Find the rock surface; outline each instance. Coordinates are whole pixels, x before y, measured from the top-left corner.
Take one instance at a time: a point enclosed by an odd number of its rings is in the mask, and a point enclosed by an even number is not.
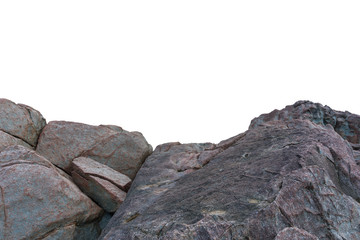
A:
[[[40,113],[36,110],[26,105],[20,104],[16,104],[9,100],[5,99],[0,99],[0,130],[24,141],[30,145],[34,147],[36,146],[38,139],[40,133],[46,124],[46,121]]]
[[[90,197],[105,210],[111,213],[115,212],[124,200],[126,196],[126,192],[130,186],[131,182],[130,178],[108,167],[89,158],[81,157],[73,160],[72,165],[72,169],[71,174],[75,183],[77,184],[84,193]]]
[[[126,131],[119,127],[111,125],[94,126],[78,123],[60,121],[46,122],[39,112],[25,105],[17,104],[5,99],[0,99],[0,240],[15,239],[79,239],[94,240],[98,238],[106,240],[114,239],[152,239],[173,240],[177,239],[216,240],[236,239],[251,240],[283,240],[287,239],[304,240],[326,239],[343,240],[360,240],[360,116],[346,112],[339,112],[321,104],[303,101],[255,118],[251,123],[248,131],[216,144],[209,143],[195,144],[166,143],[157,147],[154,152],[141,133]]]
[[[275,110],[267,114],[263,114],[257,118],[253,119],[250,125],[250,128],[253,128],[265,122],[274,121],[285,121],[295,119],[306,119],[311,121],[317,124],[325,125],[330,124],[335,130],[340,135],[351,143],[360,144],[360,116],[349,112],[343,112],[332,110],[330,107],[308,101],[299,101],[294,104],[287,106],[281,110]]]
[[[279,232],[275,239],[276,240],[314,240],[318,240],[318,238],[311,234],[301,229],[299,229],[295,227],[288,227]]]
[[[79,188],[54,167],[50,162],[30,149],[19,145],[15,146],[11,146],[0,149],[0,240],[17,239],[95,239],[99,234],[99,229],[97,222],[103,211],[85,195],[79,189]]]
[[[354,151],[359,138],[355,128],[357,116],[328,109],[329,113],[335,113],[337,123],[332,124],[328,117],[321,118],[323,110],[320,105],[307,102],[298,102],[293,106],[281,111],[288,116],[268,117],[264,115],[253,121],[248,131],[217,145],[209,144],[184,144],[172,143],[159,146],[145,162],[135,178],[125,200],[103,231],[100,239],[239,239],[265,240],[283,239],[287,236],[292,236],[296,239],[360,239],[360,169],[354,157]],[[308,117],[303,110],[312,106],[318,106],[320,117]],[[344,130],[347,122],[350,130]],[[338,120],[345,116],[346,121]]]
[[[128,132],[116,126],[93,126],[79,123],[60,121],[52,121],[47,124],[40,136],[36,151],[48,159],[57,166],[70,173],[71,164],[72,160],[80,156],[87,157],[106,165],[124,174],[133,179],[146,157],[152,152],[152,148],[141,134],[137,132]]]
[[[8,146],[17,145],[21,145],[30,149],[32,149],[34,148],[22,140],[4,132],[0,130],[0,148]]]

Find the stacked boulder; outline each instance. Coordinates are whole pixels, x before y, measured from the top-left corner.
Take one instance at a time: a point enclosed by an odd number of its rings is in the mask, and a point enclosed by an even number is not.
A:
[[[28,106],[14,103],[6,99],[0,99],[0,240],[17,239],[97,239],[102,229],[112,214],[124,200],[132,180],[147,156],[151,154],[152,149],[143,136],[137,132],[128,132],[116,126],[92,126],[79,123],[56,121],[47,124],[42,115],[34,109]]]

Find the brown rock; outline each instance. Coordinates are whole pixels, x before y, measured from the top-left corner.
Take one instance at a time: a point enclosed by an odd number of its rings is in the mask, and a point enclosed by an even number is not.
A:
[[[16,104],[6,99],[0,99],[0,130],[13,136],[19,138],[34,147],[36,146],[38,139],[39,134],[46,124],[46,121],[40,113],[36,110],[28,106],[21,104]]]
[[[83,228],[99,229],[96,220],[101,217],[102,211],[97,205],[81,192],[79,188],[65,177],[47,160],[33,151],[22,146],[17,145],[4,148],[0,153],[0,240],[15,239],[41,239],[54,234],[57,236],[74,236],[67,239],[76,239],[74,234],[80,233]],[[97,237],[99,233],[97,230],[92,237],[88,235],[88,239],[93,239]],[[76,226],[68,227],[75,224]]]
[[[116,126],[94,126],[78,123],[59,121],[52,121],[42,131],[36,151],[47,158],[57,166],[69,172],[72,160],[80,156],[89,157],[118,171],[126,175],[132,179],[135,177],[136,173],[145,159],[152,151],[151,147],[140,133],[134,132],[128,132]]]

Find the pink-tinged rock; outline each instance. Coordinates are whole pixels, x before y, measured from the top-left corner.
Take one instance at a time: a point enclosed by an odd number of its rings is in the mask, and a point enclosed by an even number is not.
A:
[[[73,171],[72,173],[73,181],[79,186],[82,191],[90,197],[97,203],[106,211],[111,213],[115,212],[124,200],[126,196],[126,193],[110,182],[101,178],[89,175],[84,177],[77,173],[78,172]]]
[[[276,237],[275,240],[318,240],[320,239],[315,236],[302,229],[300,229],[296,227],[288,227],[279,232]]]
[[[59,121],[52,121],[43,130],[40,136],[38,145],[36,151],[48,159],[57,166],[69,172],[72,160],[80,156],[89,157],[122,173],[133,179],[146,157],[152,152],[152,148],[141,134],[137,132],[128,132],[116,126],[93,126],[79,123]]]
[[[152,155],[148,157],[133,182],[125,200],[116,212],[102,232],[100,239],[108,240],[123,239],[159,239],[164,240],[187,239],[235,239],[274,240],[280,231],[288,227],[296,227],[305,231],[320,239],[359,239],[360,233],[360,168],[355,162],[352,146],[331,127],[305,120],[291,120],[287,121],[270,121],[250,129],[246,132],[208,149],[201,144],[167,144],[157,147]],[[205,157],[207,164],[196,170],[192,168],[201,158],[201,154]],[[182,163],[191,169],[181,168]]]
[[[30,149],[32,149],[34,148],[22,140],[4,132],[0,130],[0,148],[2,148],[8,146],[17,145],[21,145]]]
[[[0,240],[15,239],[41,239],[51,235],[58,236],[65,236],[69,239],[81,239],[75,236],[83,229],[96,228],[97,220],[102,216],[102,209],[89,198],[72,182],[61,174],[54,165],[47,160],[30,149],[18,145],[4,148],[0,153]],[[95,239],[100,232],[96,232],[93,236],[86,239]],[[68,227],[73,224],[77,226]]]
[[[101,178],[110,182],[119,188],[125,191],[127,191],[130,186],[131,182],[131,179],[125,175],[120,173],[105,165],[91,159],[91,158],[80,157],[75,159],[74,159],[72,163],[72,171],[74,171],[78,173],[82,176],[86,177],[91,175],[92,176]]]
[[[21,139],[32,146],[36,146],[40,132],[46,124],[46,121],[40,113],[36,110],[26,105],[20,104],[16,104],[9,100],[5,99],[0,99],[0,130],[1,130],[13,136]]]

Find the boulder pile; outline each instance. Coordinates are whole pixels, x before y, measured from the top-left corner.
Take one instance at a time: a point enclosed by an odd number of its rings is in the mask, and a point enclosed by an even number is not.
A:
[[[153,150],[140,132],[127,132],[120,127],[109,125],[92,126],[75,122],[55,121],[47,123],[39,112],[30,107],[0,98],[0,240],[15,239],[79,239],[126,240],[149,239],[175,240],[179,239],[216,240],[238,239],[259,240],[312,240],[319,239],[360,240],[360,116],[347,112],[339,112],[321,104],[303,101],[255,118],[247,131],[216,144],[210,143],[197,143],[183,144],[176,142],[159,145]]]
[[[59,121],[47,122],[39,112],[28,106],[14,103],[6,99],[0,99],[0,240],[37,239],[97,239],[112,215],[124,200],[131,183],[146,157],[152,153],[152,148],[141,134],[137,132],[128,132],[117,126],[94,126],[78,123]]]

